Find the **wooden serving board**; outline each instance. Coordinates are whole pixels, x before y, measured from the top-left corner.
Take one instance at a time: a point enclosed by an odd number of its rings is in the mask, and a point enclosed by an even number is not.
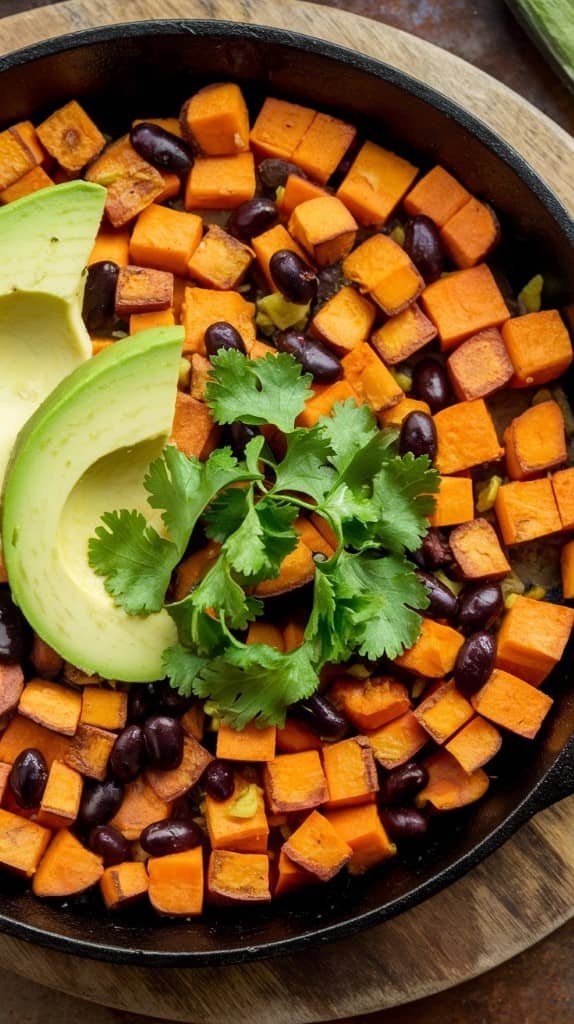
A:
[[[470,874],[424,904],[361,935],[294,956],[228,968],[192,970],[124,967],[77,959],[0,935],[0,965],[37,982],[105,1005],[160,1019],[215,1024],[234,1018],[237,1024],[304,1024],[368,1013],[426,996],[476,976],[525,949],[574,916],[574,796],[540,814],[503,847]],[[0,20],[0,52],[7,52],[48,37],[99,25],[154,18],[213,18],[270,25],[337,42],[388,62],[446,93],[480,117],[523,154],[569,208],[574,211],[574,141],[550,119],[499,82],[450,53],[396,29],[351,14],[305,3],[269,3],[264,0],[72,0]]]

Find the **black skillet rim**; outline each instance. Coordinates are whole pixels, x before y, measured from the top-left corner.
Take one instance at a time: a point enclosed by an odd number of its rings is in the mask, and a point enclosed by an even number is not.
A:
[[[73,955],[114,963],[148,966],[218,967],[288,955],[365,930],[417,905],[458,879],[497,849],[534,814],[574,790],[574,736],[571,736],[549,768],[527,795],[501,823],[459,859],[407,893],[381,906],[338,923],[304,931],[301,935],[275,941],[248,944],[243,949],[223,948],[211,951],[161,952],[77,939],[26,924],[0,913],[0,930],[19,939]],[[398,87],[424,101],[459,124],[503,160],[540,200],[574,249],[574,222],[558,198],[520,154],[479,119],[436,90],[394,67],[340,45],[285,30],[250,24],[199,19],[161,19],[152,21],[132,22],[74,32],[25,47],[0,58],[0,73],[67,50],[115,39],[162,34],[193,34],[231,40],[240,38],[262,43],[266,41],[312,52],[358,69]]]

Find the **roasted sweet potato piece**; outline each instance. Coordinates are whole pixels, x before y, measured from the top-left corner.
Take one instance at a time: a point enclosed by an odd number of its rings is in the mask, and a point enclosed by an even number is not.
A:
[[[67,736],[72,736],[76,733],[81,711],[81,696],[77,692],[55,683],[37,678],[27,683],[22,692],[18,706],[19,714],[49,729]]]
[[[454,756],[464,770],[469,774],[482,767],[497,754],[502,744],[502,737],[498,730],[489,722],[476,714],[445,746],[445,749]]]
[[[170,803],[182,796],[187,792],[198,782],[207,766],[214,757],[195,739],[188,735],[184,739],[184,749],[182,761],[178,768],[167,771],[148,769],[145,774],[146,781],[157,796],[166,803]]]
[[[251,131],[250,138],[252,147],[259,159],[266,157],[276,157],[290,159],[316,116],[316,110],[269,97],[264,102]]]
[[[36,634],[34,636],[31,660],[39,676],[43,678],[51,679],[59,674],[62,670],[64,662],[60,655]]]
[[[491,207],[475,198],[470,198],[467,203],[448,220],[441,231],[441,239],[448,254],[457,267],[464,268],[472,267],[486,258],[499,241],[500,229],[498,221]]]
[[[384,676],[375,676],[365,680],[359,680],[348,677],[336,679],[328,695],[335,705],[356,728],[362,731],[373,730],[402,715],[410,708],[410,698],[406,687],[392,678]]]
[[[355,288],[345,286],[323,305],[311,322],[311,329],[313,334],[342,355],[367,341],[375,318],[375,307],[367,298],[359,294]]]
[[[416,718],[437,744],[443,744],[473,717],[473,710],[471,705],[457,689],[454,682],[450,681],[441,685],[420,703],[414,713]]]
[[[504,542],[508,545],[525,542],[560,531],[562,526],[550,479],[536,479],[527,481],[515,481],[501,486],[497,493],[494,505],[498,523]]]
[[[272,579],[262,581],[255,586],[255,595],[262,597],[269,597],[284,593],[302,586],[308,583],[313,579],[315,572],[315,564],[311,551],[301,539],[297,546],[290,554],[286,556],[281,564],[279,576]]]
[[[537,687],[544,681],[562,657],[574,625],[574,609],[545,601],[541,602],[519,595],[504,617],[498,636],[496,665],[519,676]]]
[[[187,179],[185,194],[185,209],[231,209],[254,197],[256,186],[253,153],[244,152],[237,155],[201,158],[196,159]]]
[[[389,838],[381,822],[376,806],[372,804],[366,806],[345,808],[326,812],[325,816],[343,841],[349,845],[353,852],[347,867],[351,875],[355,875],[363,873],[375,865],[383,862],[396,854],[397,848]]]
[[[292,155],[293,162],[299,166],[315,181],[325,184],[337,168],[357,135],[356,127],[318,111]]]
[[[245,300],[242,295],[235,291],[223,292],[187,286],[182,311],[182,322],[185,328],[184,354],[191,352],[196,352],[205,356],[205,332],[210,325],[221,320],[227,321],[238,330],[247,348],[255,341],[255,305]]]
[[[186,734],[199,742],[202,740],[205,729],[205,714],[202,703],[198,699],[192,705],[180,718],[181,724]]]
[[[107,909],[111,911],[122,909],[131,905],[147,894],[149,886],[149,879],[145,864],[138,861],[128,861],[106,868],[100,880],[100,890]]]
[[[523,413],[512,420],[504,435],[507,471],[511,480],[521,480],[530,479],[556,468],[566,462],[568,458],[564,418],[559,405],[554,401],[545,401],[532,406]]]
[[[304,516],[299,516],[293,523],[294,528],[302,540],[314,555],[318,553],[323,554],[328,559],[334,554],[334,547],[312,523]]]
[[[371,343],[387,365],[394,365],[402,362],[428,344],[436,337],[437,331],[435,326],[424,314],[417,303],[413,302],[410,306],[397,315],[390,318],[372,334]]]
[[[396,405],[388,409],[384,410],[377,416],[381,427],[387,427],[389,426],[400,427],[405,418],[413,411],[421,411],[430,416],[430,408],[426,402],[421,401],[405,397],[399,401]]]
[[[551,476],[551,483],[563,530],[569,530],[574,529],[574,466],[555,473]]]
[[[169,309],[173,302],[173,275],[167,272],[129,265],[120,269],[116,291],[115,307],[117,317],[124,318],[134,313],[149,312]]]
[[[459,401],[469,401],[480,398],[485,398],[507,385],[513,376],[514,369],[498,328],[492,327],[480,331],[459,345],[447,360],[447,369],[454,392]]]
[[[411,186],[418,172],[418,168],[391,152],[367,140],[363,145],[338,190],[337,194],[361,224],[379,226],[384,224]]]
[[[135,334],[140,331],[163,326],[174,326],[175,322],[174,314],[172,308],[168,310],[133,314],[129,316],[129,332],[130,336]]]
[[[284,727],[277,730],[277,749],[280,753],[291,754],[311,750],[319,750],[323,747],[320,738],[307,727],[296,719],[287,716]]]
[[[269,861],[266,854],[241,853],[219,850],[213,850],[210,854],[207,884],[207,890],[210,900],[215,903],[228,904],[238,902],[242,903],[271,902],[269,882]]]
[[[451,273],[426,287],[421,301],[425,311],[437,328],[443,350],[447,351],[455,347],[460,341],[487,328],[499,326],[509,319],[509,313],[501,293],[491,272],[484,263],[472,268]]]
[[[185,276],[187,272],[188,263],[201,241],[203,230],[203,223],[201,217],[152,203],[138,216],[129,244],[130,261],[134,264]]]
[[[92,339],[92,356],[95,356],[107,348],[114,344],[114,339],[109,339],[98,338],[96,339]]]
[[[315,749],[302,752],[282,755],[268,762],[264,769],[264,782],[267,801],[270,811],[274,814],[298,812],[310,810],[324,803],[328,797],[327,782],[322,768],[320,756]]]
[[[215,422],[208,406],[189,395],[178,390],[176,400],[174,420],[172,428],[171,440],[187,456],[195,456],[201,459],[206,459],[217,446],[220,437],[221,429]]]
[[[357,284],[360,291],[367,292],[389,318],[399,314],[416,300],[423,290],[424,281],[407,254],[390,236],[378,233],[373,235],[361,244],[344,260],[343,271],[346,277]]]
[[[375,413],[379,413],[399,403],[404,397],[404,393],[390,372],[379,357],[368,343],[362,343],[356,347],[343,358],[341,362],[345,378],[361,401],[368,403]]]
[[[489,778],[480,767],[469,774],[461,766],[454,756],[444,750],[439,750],[429,756],[423,763],[429,774],[429,783],[416,797],[416,805],[423,808],[428,802],[438,811],[454,810],[475,802],[483,796],[489,785]]]
[[[438,165],[421,178],[405,198],[404,203],[405,211],[411,216],[423,215],[429,217],[441,229],[471,198],[470,193],[448,172],[442,166]]]
[[[431,525],[435,527],[446,527],[468,522],[474,518],[474,503],[472,478],[442,476],[440,482],[440,489],[435,499],[435,508],[430,518]]]
[[[24,688],[24,676],[21,667],[16,664],[0,664],[0,715],[4,715],[17,707]]]
[[[126,786],[122,803],[119,809],[109,823],[115,827],[130,841],[138,840],[141,833],[148,825],[169,817],[171,805],[158,797],[147,781],[140,777]]]
[[[253,762],[265,762],[270,761],[275,757],[276,728],[273,726],[261,729],[252,724],[247,725],[243,730],[239,731],[222,724],[218,730],[217,743],[217,757],[230,760]]]
[[[553,703],[553,699],[535,687],[514,675],[496,667],[486,683],[472,698],[472,705],[479,714],[488,720],[521,736],[531,739],[535,737]]]
[[[396,664],[400,667],[427,678],[440,679],[452,672],[458,652],[463,642],[463,637],[453,628],[430,619],[423,619],[421,623],[421,632],[418,639],[412,647],[395,659]]]
[[[562,590],[563,596],[565,600],[570,600],[574,598],[574,541],[571,541],[563,546],[561,553],[561,568]]]
[[[149,899],[155,910],[161,914],[171,916],[194,916],[202,913],[204,892],[203,855],[201,845],[191,850],[149,859],[147,866],[149,877]]]
[[[287,222],[295,207],[308,200],[329,194],[326,190],[313,182],[296,174],[293,174],[288,176],[280,201],[277,203],[281,218]]]
[[[277,869],[278,873],[273,895],[276,898],[283,896],[308,885],[316,883],[316,876],[302,868],[288,857],[282,848],[279,854]]]
[[[0,192],[0,204],[5,205],[22,197],[33,193],[42,189],[54,185],[53,181],[42,167],[36,165],[34,168],[7,188]]]
[[[509,319],[502,329],[502,336],[515,371],[512,381],[513,386],[518,387],[540,386],[561,376],[571,364],[573,356],[571,341],[566,327],[557,310],[545,310]]]
[[[85,891],[99,882],[103,874],[103,865],[102,858],[84,847],[74,835],[66,829],[61,829],[51,841],[34,875],[32,886],[34,894],[39,897],[62,897],[75,895]]]
[[[32,154],[37,165],[49,170],[53,163],[53,159],[48,153],[42,144],[38,135],[36,128],[30,120],[26,120],[17,123],[11,127],[11,131],[19,136],[19,137]]]
[[[8,129],[0,133],[0,190],[6,189],[35,168],[36,162],[34,155],[21,137],[18,132],[12,129]]]
[[[52,731],[26,718],[16,715],[9,723],[0,739],[0,761],[12,764],[21,751],[28,748],[34,748],[40,750],[44,757],[49,768],[55,760],[64,760],[72,741],[68,738]]]
[[[270,623],[260,621],[250,623],[245,642],[249,645],[260,643],[266,644],[281,652],[284,650],[283,633],[278,627]],[[260,733],[263,730],[255,730]]]
[[[327,881],[333,877],[350,861],[353,852],[349,843],[345,842],[328,819],[314,810],[291,835],[282,848],[284,853],[294,862],[317,877],[321,881]]]
[[[0,866],[9,869],[17,874],[27,877],[34,875],[52,835],[49,830],[21,816],[2,809],[0,813]]]
[[[325,806],[331,808],[344,807],[373,802],[375,794],[379,789],[376,767],[368,740],[365,736],[356,736],[349,739],[323,746],[324,769],[328,785],[329,799]]]
[[[129,258],[129,252],[130,238],[129,231],[124,229],[115,229],[105,224],[100,228],[88,261],[88,265],[107,260],[115,263],[120,267],[128,266]]]
[[[391,769],[407,762],[420,750],[426,745],[429,739],[428,733],[420,724],[411,710],[406,713],[377,729],[368,733],[367,737],[371,745],[376,760],[386,769]]]
[[[105,779],[110,755],[117,737],[114,733],[85,724],[80,724],[74,737],[63,759],[68,766],[75,769],[81,774],[100,781]]]
[[[204,576],[211,567],[219,555],[221,545],[214,541],[209,541],[205,546],[182,561],[176,571],[175,591],[174,596],[176,601],[183,599]]]
[[[243,152],[249,148],[249,115],[243,94],[237,83],[227,82],[207,85],[192,96],[183,106],[180,117],[180,123],[184,137],[192,140],[204,156],[220,156],[233,155]]]
[[[127,708],[128,694],[119,690],[92,688],[86,688],[82,694],[82,704],[80,722],[86,725],[94,726],[113,731],[122,729],[125,725],[127,720]]]
[[[500,459],[505,452],[499,443],[492,419],[483,399],[478,399],[471,402],[460,402],[446,408],[437,413],[434,418],[437,433],[438,449],[436,464],[440,472],[445,475],[458,473]]]
[[[289,220],[289,232],[308,254],[314,263],[321,267],[332,265],[347,256],[355,242],[358,226],[354,218],[342,202],[334,196],[327,195],[306,201],[295,208]]]
[[[254,251],[260,268],[272,290],[278,290],[271,276],[269,267],[272,256],[277,252],[285,249],[294,252],[308,263],[308,259],[302,249],[283,225],[278,224],[274,227],[253,238],[251,244]]]
[[[210,841],[213,849],[222,849],[253,853],[261,853],[267,850],[269,828],[266,815],[262,790],[254,784],[248,784],[241,778],[236,778],[234,793],[226,801],[215,801],[208,795],[206,799],[205,815]]]
[[[105,138],[92,120],[74,99],[52,114],[37,127],[37,134],[43,146],[65,171],[72,173],[78,172],[99,154],[105,145]]]
[[[205,401],[207,383],[210,373],[211,365],[209,360],[198,353],[194,352],[189,355],[189,360],[191,367],[190,394],[194,398],[201,401]]]
[[[362,401],[347,380],[341,380],[331,385],[320,386],[314,387],[314,395],[307,400],[303,412],[299,414],[296,422],[297,426],[311,427],[323,416],[329,415],[336,403],[345,401],[350,398],[354,399],[360,405]]]
[[[70,827],[75,821],[78,815],[83,787],[83,779],[81,775],[61,761],[54,761],[50,769],[38,816],[38,822],[48,828],[57,829]]]
[[[450,534],[449,543],[458,567],[466,580],[500,580],[510,571],[511,567],[503,552],[495,530],[486,519],[478,518],[457,526]]]
[[[163,175],[134,150],[127,135],[109,145],[85,173],[86,179],[104,185],[107,189],[107,194],[105,210],[110,223],[118,229],[132,220],[151,203],[159,199],[165,188]]]
[[[253,259],[253,251],[237,239],[216,225],[211,225],[190,258],[187,269],[190,276],[206,287],[219,290],[234,290],[241,284]]]

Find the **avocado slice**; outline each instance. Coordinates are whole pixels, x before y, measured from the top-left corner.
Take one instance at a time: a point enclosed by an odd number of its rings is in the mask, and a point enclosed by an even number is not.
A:
[[[27,422],[17,440],[5,481],[2,530],[5,562],[13,595],[34,630],[66,659],[85,671],[123,682],[148,682],[162,677],[162,651],[176,641],[175,626],[165,610],[147,617],[129,617],[105,591],[102,580],[87,564],[88,543],[103,512],[123,508],[140,510],[161,533],[166,534],[160,518],[147,504],[143,481],[148,464],[161,453],[172,425],[184,328],[168,327],[144,331],[111,346],[75,370],[61,382]]]
[[[82,303],[85,280],[85,268],[103,213],[106,191],[100,186],[79,180],[41,190],[0,208],[0,487],[16,436],[23,425],[43,400],[64,377],[91,356],[91,341],[82,319]]]

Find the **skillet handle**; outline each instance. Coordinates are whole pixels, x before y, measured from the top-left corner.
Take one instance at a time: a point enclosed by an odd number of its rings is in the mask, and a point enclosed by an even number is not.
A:
[[[574,734],[567,742],[561,753],[555,762],[551,770],[534,793],[533,814],[549,807],[560,800],[574,794]]]

